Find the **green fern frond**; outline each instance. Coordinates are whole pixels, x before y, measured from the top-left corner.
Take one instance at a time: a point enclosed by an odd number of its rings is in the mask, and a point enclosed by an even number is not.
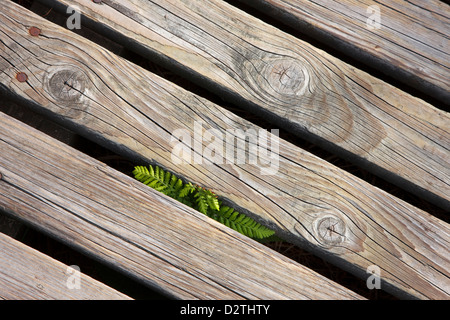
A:
[[[146,185],[191,207],[213,219],[251,238],[258,240],[266,239],[274,235],[274,231],[260,224],[251,218],[234,210],[234,209],[227,206],[222,206],[217,196],[212,191],[193,184],[189,182],[185,183],[180,179],[170,172],[166,172],[161,168],[156,165],[154,169],[151,165],[148,168],[144,166],[136,166],[132,172],[135,178]]]
[[[180,199],[180,192],[184,185],[181,179],[178,178],[174,175],[169,172],[164,172],[160,167],[156,166],[155,169],[150,165],[149,168],[142,166],[138,166],[134,168],[133,174],[137,180],[158,191],[162,192],[162,193],[178,200]]]
[[[198,186],[196,186],[196,192],[194,196],[199,207],[198,210],[206,215],[209,208],[213,210],[219,210],[219,202],[216,195],[210,190],[208,190]]]
[[[261,240],[273,236],[275,232],[272,230],[262,225],[251,218],[234,210],[234,209],[227,206],[221,206],[218,211],[209,211],[208,216],[213,219],[251,238]]]
[[[196,202],[198,206],[198,211],[199,211],[204,214],[207,214],[208,209],[208,205],[206,200],[201,194],[197,193],[193,196],[196,197]]]
[[[190,183],[188,183],[184,185],[185,186],[181,188],[179,195],[182,199],[183,198],[187,196],[191,193],[195,191],[195,187]]]

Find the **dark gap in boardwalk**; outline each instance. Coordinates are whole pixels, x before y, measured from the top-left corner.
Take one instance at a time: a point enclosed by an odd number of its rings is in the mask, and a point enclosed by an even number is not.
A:
[[[11,0],[14,2],[19,4],[24,7],[28,9],[30,9],[34,1],[35,0]]]
[[[20,238],[16,239],[29,246],[69,266],[74,265],[79,267],[81,273],[85,274],[98,281],[134,299],[140,300],[157,299],[168,299],[164,295],[121,273],[72,248],[46,235],[35,229],[28,227]]]

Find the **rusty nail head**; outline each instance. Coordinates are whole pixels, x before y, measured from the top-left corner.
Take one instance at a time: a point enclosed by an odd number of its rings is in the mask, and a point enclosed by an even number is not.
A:
[[[27,73],[22,72],[18,72],[16,75],[16,79],[20,82],[26,82],[28,79],[27,75],[25,74]]]
[[[32,36],[39,36],[41,31],[39,28],[32,26],[34,27],[30,27],[29,30],[29,34]]]

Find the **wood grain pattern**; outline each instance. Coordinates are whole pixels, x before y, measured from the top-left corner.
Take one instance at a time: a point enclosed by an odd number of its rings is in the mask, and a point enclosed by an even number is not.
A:
[[[213,163],[209,157],[202,163],[175,164],[172,158],[172,133],[178,129],[186,130],[193,138],[195,121],[203,122],[203,130],[215,129],[222,134],[228,129],[259,130],[256,126],[213,104],[141,69],[80,37],[27,12],[8,1],[0,1],[8,10],[0,15],[1,57],[0,90],[31,104],[36,108],[58,116],[88,138],[99,141],[145,162],[155,163],[193,182],[211,189],[235,208],[254,216],[263,223],[276,229],[280,235],[365,279],[367,266],[378,265],[382,271],[383,288],[401,296],[412,296],[420,298],[447,298],[450,292],[449,267],[449,225],[306,152],[281,139],[279,146],[279,168],[275,175],[263,176],[260,171],[262,164],[270,162],[269,156],[263,155],[259,164]],[[66,86],[57,83],[53,86],[48,84],[65,70],[70,70],[74,77],[61,80]],[[37,24],[42,30],[40,37],[30,37],[28,27]],[[28,75],[26,83],[16,80],[16,73],[24,69]],[[340,233],[337,237],[332,226],[326,224],[337,220]],[[77,91],[59,96],[60,90],[52,91],[54,87]],[[67,79],[79,79],[68,85]],[[203,141],[202,151],[210,141]],[[252,152],[250,148],[244,151],[248,156]]]
[[[213,0],[206,5],[203,0],[179,0],[157,1],[129,0],[125,1],[107,0],[98,5],[88,0],[46,0],[53,6],[77,6],[86,17],[93,21],[93,28],[109,31],[105,34],[115,39],[123,39],[126,46],[148,56],[157,57],[167,65],[224,96],[272,121],[275,126],[282,127],[348,159],[389,181],[446,209],[450,209],[450,145],[449,114],[442,111],[342,62],[320,50],[248,15],[223,1]],[[444,74],[439,79],[448,86],[448,77]],[[443,64],[448,66],[448,58],[446,54]],[[415,68],[426,68],[418,63]]]
[[[1,233],[0,234],[0,299],[11,300],[48,300],[52,299],[63,300],[127,300],[131,298],[97,281],[82,273],[82,270],[76,271],[68,266],[41,253]]]
[[[70,245],[174,297],[188,299],[360,299],[362,297],[271,250],[261,244],[251,240],[194,210],[179,203],[79,152],[1,113],[2,132],[0,136],[0,146],[2,153],[0,160],[0,207]],[[34,256],[30,250],[14,254],[8,245],[0,262],[0,285],[5,266],[17,258],[19,262]],[[57,286],[61,280],[60,273],[53,273],[45,279]],[[35,275],[19,272],[13,278],[23,281]],[[26,293],[31,295],[38,294],[39,289],[30,290]],[[42,279],[44,292],[47,285]]]
[[[349,0],[339,1],[326,0],[317,1],[295,0],[239,0],[295,28],[299,31],[320,40],[333,47],[338,49],[354,58],[380,70],[397,79],[420,90],[425,93],[448,104],[450,96],[449,80],[450,76],[450,58],[448,49],[450,45],[449,33],[450,29],[450,7],[441,1],[433,0],[424,1],[418,0],[407,1],[395,0],[371,0],[353,1]],[[379,26],[375,25],[375,15],[379,12]]]

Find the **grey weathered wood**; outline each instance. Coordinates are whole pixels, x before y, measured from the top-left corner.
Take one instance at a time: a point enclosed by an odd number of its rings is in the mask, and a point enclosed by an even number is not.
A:
[[[205,130],[213,128],[222,134],[228,129],[259,129],[250,123],[203,99],[165,81],[62,28],[58,27],[7,1],[1,1],[9,13],[0,15],[0,30],[4,43],[1,48],[3,72],[0,76],[0,89],[66,121],[87,137],[101,142],[146,162],[156,163],[184,178],[211,189],[236,208],[254,216],[264,223],[274,227],[280,235],[301,246],[309,249],[338,265],[357,274],[365,280],[367,267],[376,264],[382,269],[383,287],[400,296],[405,295],[421,298],[447,298],[450,292],[449,267],[449,225],[306,152],[282,140],[279,146],[279,168],[275,175],[261,175],[261,165],[228,163],[220,164],[211,163],[207,157],[202,164],[175,164],[171,156],[173,151],[172,134],[176,129],[182,129],[194,137],[194,121],[202,121]],[[26,29],[33,25],[41,27],[41,37],[31,37]],[[16,78],[16,73],[23,70],[27,72],[29,80],[20,83]],[[202,151],[209,141],[203,141]],[[261,160],[270,160],[264,154]],[[244,152],[253,153],[250,148]],[[443,152],[444,159],[449,155]]]
[[[53,7],[75,5],[91,20],[93,26],[113,38],[124,42],[129,48],[148,56],[156,57],[174,69],[196,78],[197,82],[207,86],[243,106],[247,106],[273,122],[277,126],[287,129],[347,158],[389,181],[446,209],[450,209],[450,145],[449,114],[436,109],[432,106],[351,66],[320,50],[248,15],[223,1],[183,0],[152,1],[140,0],[105,0],[100,5],[91,1],[75,0],[47,0]],[[448,68],[438,66],[437,70],[445,69],[439,78],[448,90]],[[427,68],[414,60],[405,63],[407,69],[412,64],[414,69]],[[448,66],[448,54],[435,56],[444,66]],[[426,56],[437,53],[433,51]]]
[[[15,300],[47,300],[51,299],[66,300],[127,300],[131,298],[84,274],[82,270],[78,270],[74,267],[68,266],[42,253],[19,242],[10,237],[0,233],[0,299]]]
[[[450,7],[446,3],[436,0],[413,0],[409,1],[395,0],[364,0],[356,1],[346,0],[342,1],[322,0],[318,1],[302,0],[239,0],[293,27],[297,30],[309,36],[319,39],[328,45],[338,49],[354,58],[374,67],[399,80],[420,90],[424,93],[447,104],[450,98],[450,57],[449,53],[450,43]],[[375,25],[375,10],[379,10],[380,15],[379,26]]]
[[[272,250],[261,244],[251,240],[194,210],[166,197],[132,178],[120,173],[56,140],[45,135],[0,112],[2,130],[0,136],[0,148],[2,152],[0,159],[0,207],[10,213],[78,249],[132,276],[177,298],[208,299],[358,299],[362,297]],[[5,249],[0,260],[0,286],[3,280],[29,283],[25,287],[36,286],[27,292],[31,295],[38,294],[42,289],[42,298],[53,297],[45,288],[56,289],[55,294],[63,297],[66,281],[59,265],[53,263],[46,268],[51,274],[29,272],[35,262],[42,269],[41,256],[28,249],[17,251],[0,241],[0,249]],[[11,264],[19,268],[13,270],[5,270]],[[12,283],[8,290],[21,285]],[[87,284],[88,279],[82,278],[82,285]],[[6,298],[10,292],[13,296],[17,293],[6,291]],[[28,264],[24,262],[28,259],[34,263]],[[91,293],[87,292],[84,297],[88,298]],[[23,270],[25,264],[29,270]]]

